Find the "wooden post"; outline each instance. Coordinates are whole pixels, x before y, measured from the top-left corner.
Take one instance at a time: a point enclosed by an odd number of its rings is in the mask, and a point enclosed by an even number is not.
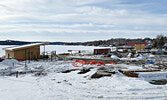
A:
[[[17,70],[16,74],[16,78],[18,78],[18,76],[19,72]]]
[[[25,67],[27,67],[26,60],[26,48],[25,51]]]
[[[52,60],[52,51],[51,53],[51,62]]]
[[[30,50],[29,48],[28,55],[28,61],[30,64]]]
[[[44,49],[43,60],[45,60],[45,46],[44,44]]]

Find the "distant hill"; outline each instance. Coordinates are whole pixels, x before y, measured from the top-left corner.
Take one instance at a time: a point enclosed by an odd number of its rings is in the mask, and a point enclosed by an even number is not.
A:
[[[11,40],[7,40],[5,41],[0,41],[0,45],[20,45],[33,43],[31,42],[19,41]]]
[[[22,41],[10,40],[6,40],[4,41],[0,41],[0,45],[23,45],[33,43],[38,43],[43,41],[32,42]],[[82,43],[80,42],[49,42],[51,46],[52,45],[82,45]]]
[[[33,42],[21,41],[11,40],[8,40],[4,41],[0,41],[0,45],[23,45],[33,43],[39,43],[37,42]],[[62,42],[48,42],[52,45],[66,45],[68,43]]]
[[[113,38],[115,39],[103,40],[92,41],[84,42],[49,42],[51,46],[52,45],[77,45],[92,46],[123,46],[127,44],[125,43],[141,43],[148,42],[146,43],[151,44],[156,40],[154,39],[148,38],[140,39],[142,38],[137,39],[133,39],[119,38]],[[5,41],[0,41],[0,45],[21,45],[33,43],[38,43],[43,41],[33,42],[21,41],[11,40],[7,40]],[[167,41],[167,37],[166,40],[164,41]]]
[[[148,41],[152,42],[154,40],[152,39],[148,39],[150,38],[144,39],[129,39],[119,38],[117,39],[101,40],[96,41],[82,42],[49,42],[51,46],[52,45],[78,45],[93,46],[107,46],[114,45],[112,46],[119,45],[125,45],[127,43],[142,42],[148,42]],[[21,45],[33,43],[38,43],[42,41],[34,42],[21,41],[11,40],[7,40],[5,41],[0,41],[0,45]]]

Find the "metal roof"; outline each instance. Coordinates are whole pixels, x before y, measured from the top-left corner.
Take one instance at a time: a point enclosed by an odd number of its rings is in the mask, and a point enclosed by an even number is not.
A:
[[[24,49],[37,46],[44,45],[48,45],[50,43],[34,43],[30,44],[22,45],[11,47],[3,48],[3,50],[14,51],[15,50]]]

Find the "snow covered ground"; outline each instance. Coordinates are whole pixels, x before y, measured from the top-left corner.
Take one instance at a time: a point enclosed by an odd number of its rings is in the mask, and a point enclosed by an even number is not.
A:
[[[6,61],[0,62],[1,66],[7,66],[2,68],[4,69],[5,68],[12,67],[12,70],[34,70],[35,68],[44,69],[44,72],[48,74],[47,75],[41,76],[35,76],[35,73],[24,74],[20,75],[17,79],[15,75],[9,76],[0,76],[0,99],[3,100],[121,100],[119,99],[126,100],[141,100],[145,99],[150,100],[165,100],[167,97],[167,85],[153,85],[141,78],[133,78],[127,77],[121,74],[122,73],[117,73],[113,75],[108,77],[104,77],[97,79],[91,79],[90,76],[96,72],[98,67],[93,69],[87,73],[83,74],[78,74],[79,70],[68,72],[70,73],[63,73],[61,72],[66,70],[73,69],[79,69],[77,68],[72,66],[71,61],[60,61],[46,62],[48,61],[32,62],[27,64],[28,68],[29,69],[24,69],[24,62],[18,62],[14,60],[10,60],[12,61]],[[135,68],[136,70],[136,66],[130,66],[121,64],[122,67],[130,67],[130,69]],[[8,63],[10,62],[14,62],[16,67],[14,67]],[[89,66],[84,66],[87,67],[91,67]]]
[[[145,99],[150,100],[167,100],[167,85],[154,85],[149,83],[147,79],[144,79],[148,73],[144,74],[140,74],[141,78],[132,78],[125,76],[121,73],[117,73],[113,75],[108,77],[104,77],[97,79],[93,79],[89,78],[97,71],[98,66],[92,66],[97,68],[94,68],[90,71],[84,74],[78,74],[79,70],[72,71],[68,73],[61,73],[64,71],[74,69],[83,69],[72,66],[72,61],[56,61],[50,62],[46,61],[34,62],[27,63],[27,67],[25,68],[25,64],[23,60],[23,62],[19,62],[15,60],[11,59],[12,60],[5,60],[2,62],[0,62],[0,100],[121,100],[141,100]],[[50,45],[46,46],[46,51],[55,51],[55,49],[57,53],[63,53],[69,50],[92,50],[100,47],[84,46],[70,46]],[[141,67],[121,64],[116,66],[124,67],[128,67],[130,69],[141,69]],[[27,72],[27,74],[24,73],[19,75],[17,79],[15,74],[11,75],[9,74],[17,72]],[[7,47],[9,46],[0,46],[0,52],[0,56],[4,55],[4,50],[3,52],[1,48]],[[83,67],[93,67],[91,66],[87,65]],[[43,46],[41,46],[41,51],[43,51]],[[40,75],[39,72],[45,73]]]

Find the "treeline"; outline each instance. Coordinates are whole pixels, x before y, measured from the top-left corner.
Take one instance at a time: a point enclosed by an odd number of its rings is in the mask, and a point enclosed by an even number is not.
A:
[[[167,37],[162,35],[158,35],[153,41],[153,47],[156,48],[162,49],[165,43],[167,43]]]
[[[77,45],[92,46],[123,46],[127,44],[125,43],[142,43],[146,42],[148,44],[153,46],[151,47],[157,48],[161,48],[163,47],[166,42],[167,44],[167,37],[163,35],[159,35],[155,38],[147,38],[141,39],[143,38],[134,39],[118,38],[114,38],[107,40],[99,40],[95,41],[83,42],[77,42],[67,43],[67,45]]]
[[[74,43],[76,42],[70,43],[67,44],[69,45],[78,45],[93,46],[112,46],[110,45],[114,46],[118,46],[116,45],[121,46],[127,45],[125,44],[128,43],[144,43],[142,42],[152,43],[154,39],[149,38],[139,39],[133,39],[119,38],[114,38],[116,39],[102,40],[94,41],[84,42],[80,42]]]
[[[88,45],[101,46],[111,46],[109,45],[116,46],[123,46],[127,44],[125,43],[140,43],[147,42],[151,42],[154,40],[150,38],[140,39],[132,39],[120,38],[116,38],[116,39],[102,40],[90,42],[85,42],[84,45]]]
[[[5,41],[0,41],[0,45],[21,45],[33,43],[34,42],[30,42],[20,41],[11,40],[7,40]]]
[[[81,42],[48,42],[52,45],[77,45],[92,46],[123,46],[127,44],[125,43],[142,43],[146,42],[151,45],[155,48],[162,48],[165,43],[167,43],[167,37],[163,35],[158,35],[157,37],[152,39],[153,38],[148,38],[140,39],[142,38],[137,39],[133,39],[119,38],[114,38],[107,40],[99,40],[95,41]],[[4,41],[0,41],[0,45],[21,45],[33,43],[39,43],[37,42],[33,42],[19,41],[11,40],[8,40]]]

